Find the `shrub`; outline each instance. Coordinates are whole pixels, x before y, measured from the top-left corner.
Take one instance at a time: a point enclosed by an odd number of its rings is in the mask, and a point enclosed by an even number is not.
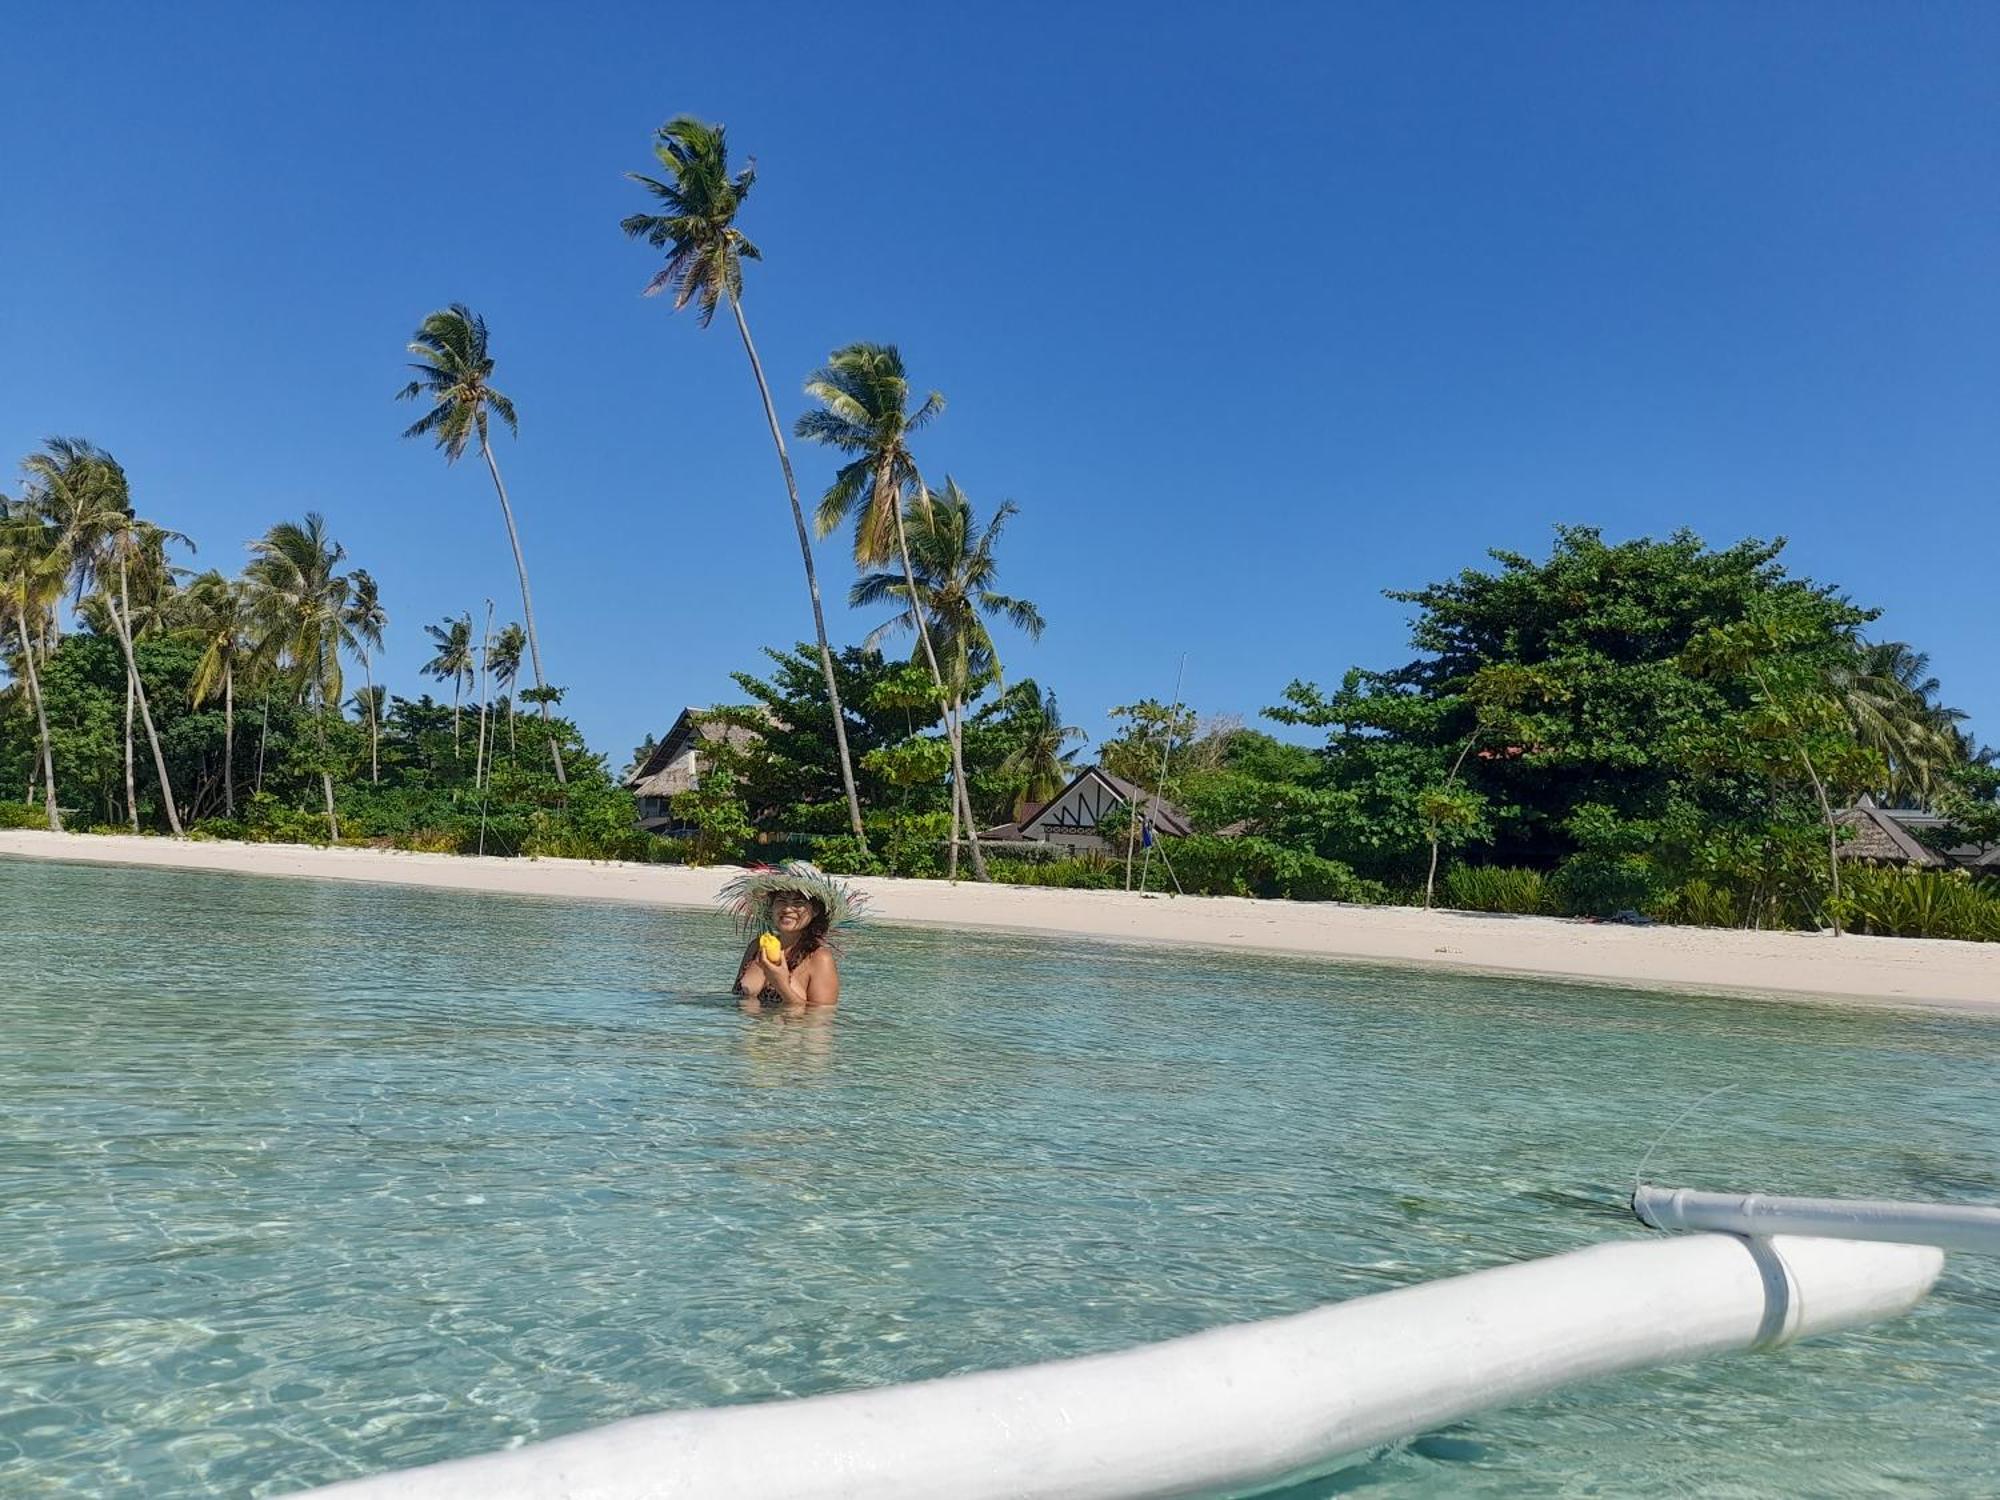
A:
[[[1955,939],[1974,941],[2000,941],[2000,892],[1978,882],[1965,872],[1889,867],[1853,866],[1842,870],[1842,908],[1846,921],[1854,931],[1888,936]]]
[[[1738,892],[1696,876],[1659,898],[1649,910],[1649,914],[1664,922],[1682,925],[1728,927],[1748,925],[1745,900]]]
[[[243,820],[223,817],[216,817],[202,820],[188,828],[189,837],[197,839],[243,841],[248,837]]]
[[[1366,902],[1380,899],[1380,888],[1356,876],[1346,864],[1256,837],[1228,838],[1201,835],[1168,840],[1161,847],[1173,873],[1162,884],[1175,877],[1187,893],[1271,897],[1299,900]]]
[[[1123,885],[1123,863],[1103,851],[1088,851],[1051,861],[1017,858],[1011,855],[989,857],[989,870],[996,881],[1020,885],[1066,889],[1117,889]]]
[[[47,825],[46,811],[39,803],[32,806],[12,801],[0,802],[0,829],[45,829]]]
[[[1446,904],[1458,910],[1526,915],[1542,913],[1551,909],[1547,877],[1538,869],[1458,864],[1448,869],[1443,884]]]
[[[1568,915],[1607,917],[1626,910],[1646,910],[1655,904],[1661,894],[1659,873],[1651,861],[1642,856],[1587,853],[1570,857],[1548,882],[1556,910]]]

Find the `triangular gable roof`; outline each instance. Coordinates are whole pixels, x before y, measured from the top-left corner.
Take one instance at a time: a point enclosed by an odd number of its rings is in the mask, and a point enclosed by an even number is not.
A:
[[[1875,805],[1871,799],[1865,798],[1861,803],[1836,815],[1836,824],[1853,830],[1854,837],[1841,845],[1839,852],[1843,858],[1882,860],[1932,867],[1946,865],[1947,860],[1918,841],[1898,820]]]
[[[756,731],[738,725],[719,722],[706,710],[690,707],[681,712],[665,737],[658,742],[646,761],[626,779],[626,787],[641,795],[671,795],[687,789],[680,778],[669,777],[667,781],[648,785],[682,755],[694,737],[709,742],[724,740],[739,747],[747,747],[758,738]]]
[[[1138,806],[1159,832],[1174,836],[1186,836],[1192,833],[1192,826],[1184,813],[1172,804],[1097,766],[1082,769],[1056,796],[1020,825],[1020,835],[1033,839],[1044,826],[1059,826],[1049,823],[1049,814],[1061,806],[1073,790],[1086,783],[1093,782],[1101,786],[1121,803]]]

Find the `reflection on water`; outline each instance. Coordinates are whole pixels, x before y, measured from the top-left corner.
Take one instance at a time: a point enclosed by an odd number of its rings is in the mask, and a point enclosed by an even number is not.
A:
[[[1114,1348],[1637,1232],[1619,1208],[1641,1153],[1687,1103],[1727,1082],[1738,1086],[1669,1133],[1648,1174],[1701,1187],[2000,1199],[1993,1026],[1972,1019],[1826,1009],[878,928],[849,957],[837,1013],[743,1015],[716,982],[739,949],[724,919],[586,904],[0,862],[0,1496],[249,1495],[494,1448],[637,1412],[850,1388]],[[1992,1392],[2000,1388],[2000,1269],[1964,1256],[1912,1318],[1788,1351],[1621,1379],[1422,1437],[1292,1495],[1976,1495],[2000,1493]]]

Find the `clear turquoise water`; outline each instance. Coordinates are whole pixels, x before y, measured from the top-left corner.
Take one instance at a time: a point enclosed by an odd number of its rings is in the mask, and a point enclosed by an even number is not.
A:
[[[616,907],[0,861],[0,1495],[249,1495],[490,1449],[642,1411],[820,1392],[1110,1349],[1633,1233],[1619,1207],[1640,1152],[1683,1105],[1725,1081],[1743,1084],[1670,1138],[1650,1175],[1704,1185],[2000,1201],[1999,1029],[1973,1018],[1818,1008],[879,928],[846,966],[847,1000],[830,1026],[742,1016],[720,993],[735,951],[720,919]],[[1964,1257],[1912,1318],[1793,1350],[1626,1378],[1466,1423],[1290,1495],[1983,1495],[2000,1493],[2000,1269]]]

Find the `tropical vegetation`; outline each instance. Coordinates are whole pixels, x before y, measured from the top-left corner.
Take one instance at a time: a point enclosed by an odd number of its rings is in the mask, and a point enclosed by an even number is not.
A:
[[[807,375],[791,436],[831,452],[833,472],[808,522],[781,419],[743,308],[744,263],[762,258],[737,221],[756,179],[752,165],[732,168],[723,127],[679,115],[654,134],[659,175],[631,174],[652,201],[621,226],[663,256],[647,287],[707,325],[726,305],[746,354],[786,491],[815,631],[810,643],[777,643],[707,715],[702,772],[645,835],[626,781],[656,748],[650,738],[617,776],[557,711],[566,690],[548,681],[520,525],[494,450],[494,427],[519,431],[482,317],[454,302],[420,321],[401,398],[425,407],[403,436],[431,439],[450,466],[475,447],[490,476],[511,555],[521,619],[495,621],[492,599],[391,602],[318,512],[278,521],[250,539],[241,570],[190,568],[194,542],[139,508],[125,467],[85,438],[51,437],[21,462],[19,489],[0,506],[0,825],[389,844],[428,850],[716,861],[807,854],[838,870],[956,877],[962,851],[978,877],[1077,888],[1127,885],[1313,900],[1437,902],[1484,911],[1993,939],[2000,930],[1995,879],[1961,870],[1880,869],[1852,860],[1844,811],[1860,799],[1935,814],[1923,825],[1937,846],[2000,847],[2000,774],[1915,646],[1875,635],[1876,613],[1784,567],[1781,543],[1748,540],[1714,549],[1690,533],[1612,542],[1590,527],[1561,527],[1545,557],[1503,551],[1449,579],[1389,595],[1412,611],[1410,659],[1387,667],[1309,661],[1257,727],[1146,697],[1114,708],[1101,744],[1066,722],[1051,686],[1005,673],[996,626],[1032,642],[1048,628],[1040,607],[999,583],[1011,500],[982,511],[946,468],[919,460],[946,402],[915,384],[895,343],[855,340]],[[1152,819],[1129,811],[1099,852],[1068,858],[1003,834],[1065,785],[1088,759],[1184,814],[1191,834],[1155,840]],[[850,528],[857,641],[843,645],[825,616],[813,542]],[[398,647],[391,622],[421,619],[424,646],[401,664],[448,696],[397,696],[380,679]],[[537,715],[525,748],[515,722],[522,701]]]

